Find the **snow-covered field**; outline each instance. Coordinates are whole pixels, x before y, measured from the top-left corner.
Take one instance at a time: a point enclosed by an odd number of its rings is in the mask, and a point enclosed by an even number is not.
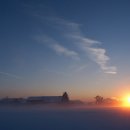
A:
[[[61,108],[52,108],[46,107],[36,106],[34,107],[7,107],[0,107],[0,130],[130,130],[130,108],[91,108],[87,107],[67,108],[69,107]]]

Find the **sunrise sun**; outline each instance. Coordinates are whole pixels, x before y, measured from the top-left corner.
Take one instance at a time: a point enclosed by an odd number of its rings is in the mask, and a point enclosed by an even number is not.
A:
[[[130,105],[130,97],[128,97],[127,100]]]
[[[128,97],[123,98],[123,106],[128,107],[130,107],[130,96],[126,96]]]

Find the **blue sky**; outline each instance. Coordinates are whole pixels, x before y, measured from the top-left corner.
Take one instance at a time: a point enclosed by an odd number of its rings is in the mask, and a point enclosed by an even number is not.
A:
[[[21,0],[12,0],[0,1],[0,14],[1,18],[0,23],[0,60],[1,58],[0,67],[0,97],[9,96],[17,96],[43,95],[55,95],[60,94],[65,91],[68,91],[72,98],[79,98],[85,100],[98,94],[102,95],[106,97],[121,96],[121,95],[129,92],[130,74],[129,68],[130,64],[129,58],[130,40],[129,36],[130,32],[130,25],[129,27],[130,19],[129,15],[130,9],[130,2],[127,0],[98,0],[100,1],[92,0],[65,0],[43,0],[33,0],[29,1]]]

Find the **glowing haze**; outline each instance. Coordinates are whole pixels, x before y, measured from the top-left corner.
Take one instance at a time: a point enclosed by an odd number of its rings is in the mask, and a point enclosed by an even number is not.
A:
[[[130,68],[129,70],[130,63],[129,58],[130,40],[129,36],[130,32],[130,28],[129,24],[130,20],[129,14],[130,10],[129,6],[130,2],[128,0],[122,1],[123,0],[116,1],[108,0],[110,1],[98,0],[100,1],[92,0],[81,0],[71,1],[55,0],[33,1],[28,2],[23,0],[19,1],[12,0],[12,1],[1,2],[0,6],[1,10],[0,31],[1,38],[0,39],[0,92],[0,97],[10,96],[13,97],[24,97],[32,95],[59,95],[66,90],[70,95],[72,99],[80,99],[85,100],[93,98],[97,94],[107,97],[114,97],[119,98],[126,94],[130,91]]]

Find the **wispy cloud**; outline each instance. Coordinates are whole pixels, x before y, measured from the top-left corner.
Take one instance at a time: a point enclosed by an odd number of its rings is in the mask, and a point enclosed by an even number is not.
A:
[[[106,49],[100,47],[98,46],[102,43],[100,42],[95,40],[87,39],[89,38],[80,37],[78,44],[81,49],[88,55],[89,55],[90,59],[99,65],[101,69],[102,69],[104,73],[112,74],[116,74],[117,72],[117,68],[114,66],[109,65],[110,58],[107,54],[106,56]],[[96,46],[98,47],[95,47]]]
[[[71,57],[75,59],[79,59],[78,54],[74,51],[69,50],[66,48],[58,44],[54,44],[53,46],[52,44],[52,47],[57,53],[62,54],[66,56]]]
[[[18,76],[10,73],[4,72],[0,72],[1,75],[3,75],[17,79],[21,79],[22,78]]]
[[[80,28],[80,25],[75,23],[70,22],[60,19],[55,19],[57,23],[63,24],[62,25],[65,29],[66,27],[66,32],[68,33],[64,33],[64,36],[68,38],[74,42],[72,43],[76,43],[80,48],[81,49],[88,55],[89,55],[90,59],[99,65],[101,69],[102,69],[104,73],[112,74],[116,74],[117,73],[117,69],[116,66],[113,66],[109,65],[110,58],[107,54],[106,56],[106,49],[105,49],[101,47],[100,48],[101,43],[100,41],[91,39],[92,38],[88,38],[83,35]]]
[[[44,36],[39,36],[35,38],[41,43],[45,43],[58,54],[73,58],[74,59],[79,60],[79,58],[78,53],[72,50],[70,50],[57,42],[57,41],[48,36],[42,35]]]
[[[111,66],[109,62],[110,62],[110,58],[106,53],[106,49],[101,47],[100,48],[101,42],[97,40],[93,40],[93,38],[89,38],[83,35],[83,34],[81,30],[81,24],[79,24],[72,22],[56,17],[44,17],[43,15],[42,19],[47,20],[52,23],[50,25],[56,28],[61,30],[61,35],[68,39],[82,50],[88,56],[89,56],[91,60],[98,64],[101,69],[104,73],[112,74],[116,74],[117,73],[117,69],[116,66]],[[57,52],[61,54],[63,54],[67,56],[73,57],[77,57],[78,56],[77,52],[71,51],[68,49],[63,47],[59,44],[53,44],[53,46],[52,48]],[[46,40],[48,40],[47,38]]]
[[[106,50],[102,48],[96,48],[88,47],[88,50],[92,57],[92,60],[96,62],[105,73],[114,74],[116,74],[117,70],[115,66],[110,66],[109,67],[108,62],[110,59],[105,53],[106,53]]]
[[[117,68],[114,66],[109,65],[110,58],[107,54],[106,56],[106,49],[99,47],[99,45],[101,42],[93,40],[86,38],[83,37],[82,39],[80,36],[80,41],[79,43],[81,44],[78,44],[81,49],[88,55],[89,55],[90,59],[99,65],[101,69],[102,69],[104,73],[115,74],[117,73]],[[96,48],[95,45],[98,45]]]

